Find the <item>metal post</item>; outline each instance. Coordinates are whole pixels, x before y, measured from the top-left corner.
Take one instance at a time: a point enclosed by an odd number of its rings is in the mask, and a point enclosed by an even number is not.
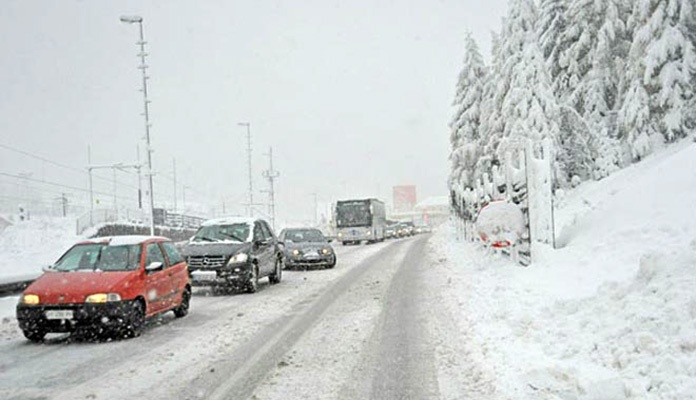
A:
[[[114,205],[115,217],[118,218],[118,214],[117,193],[117,188],[116,171],[116,167],[112,167],[113,183],[113,197]]]
[[[147,66],[145,62],[146,55],[142,18],[139,23],[140,43],[141,53],[140,51],[142,78],[143,92],[144,112],[147,153],[149,186],[150,202],[150,235],[154,235],[154,203],[153,178],[152,157],[152,153],[150,133],[148,89],[147,91],[147,77],[146,72]]]
[[[153,179],[152,156],[152,151],[150,133],[149,110],[149,105],[147,85],[147,81],[148,77],[146,73],[147,66],[145,60],[147,55],[145,52],[145,45],[143,25],[143,18],[139,16],[122,16],[120,20],[125,23],[137,23],[139,27],[139,42],[136,44],[140,46],[140,53],[137,55],[141,58],[141,63],[137,68],[141,70],[142,76],[142,86],[143,98],[146,146],[148,171],[147,171],[149,186],[150,230],[150,234],[154,236],[154,202]]]
[[[318,225],[318,216],[317,218],[318,211],[317,213],[318,205],[318,196],[316,192],[314,193],[312,193],[312,194],[314,201],[314,213],[313,222],[315,227],[319,226]]]
[[[184,185],[182,187],[182,215],[186,213],[186,190],[188,186]]]
[[[140,157],[139,146],[137,146],[137,165],[138,185],[138,207],[141,211],[142,209],[142,185],[141,172],[142,166],[140,161]]]
[[[173,158],[173,182],[174,206],[174,211],[176,214],[177,210],[177,193],[176,189],[177,185],[176,172],[176,158]]]
[[[93,183],[91,163],[91,148],[88,144],[88,165],[89,183],[90,205],[90,226],[93,226],[93,212],[94,204],[93,187]]]
[[[249,178],[248,187],[248,215],[253,217],[253,204],[254,206],[253,197],[253,184],[252,161],[252,148],[251,144],[250,123],[248,122],[241,122],[237,124],[240,126],[245,126],[247,130],[247,150],[248,172],[248,180]]]
[[[272,147],[270,147],[268,155],[269,157],[269,170],[265,171],[263,175],[268,179],[269,183],[269,213],[271,217],[271,225],[275,230],[275,201],[274,184],[274,180],[280,176],[279,172],[274,170],[273,163],[273,154]]]

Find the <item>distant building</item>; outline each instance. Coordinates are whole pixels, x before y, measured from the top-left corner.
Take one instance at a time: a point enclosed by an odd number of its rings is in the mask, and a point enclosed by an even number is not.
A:
[[[399,186],[393,186],[393,212],[398,213],[409,212],[413,210],[417,203],[416,186],[412,185],[403,185]]]
[[[449,205],[449,196],[432,196],[434,197],[429,197],[417,204],[414,208],[417,213],[421,215],[421,221],[432,226],[440,224],[448,219],[450,210]]]
[[[436,226],[448,220],[450,211],[449,204],[449,196],[435,196],[433,197],[429,197],[417,204],[410,211],[395,212],[391,213],[389,217],[391,220],[402,221],[410,221],[419,224],[426,224],[432,226]]]

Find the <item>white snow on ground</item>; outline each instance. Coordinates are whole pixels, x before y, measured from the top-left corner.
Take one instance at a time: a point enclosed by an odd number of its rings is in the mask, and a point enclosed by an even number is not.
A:
[[[52,264],[71,246],[81,238],[75,234],[75,220],[68,218],[42,217],[34,217],[32,220],[15,224],[6,228],[0,235],[0,283],[34,278],[42,274],[42,267]]]
[[[696,145],[686,142],[598,182],[587,183],[569,193],[559,202],[556,217],[559,249],[541,246],[534,249],[534,263],[527,268],[517,266],[507,259],[485,253],[473,245],[457,242],[452,229],[443,229],[433,239],[433,249],[446,255],[447,261],[440,266],[453,280],[447,289],[454,300],[442,304],[470,325],[464,333],[472,342],[469,356],[486,362],[487,379],[494,375],[495,399],[696,399]]]

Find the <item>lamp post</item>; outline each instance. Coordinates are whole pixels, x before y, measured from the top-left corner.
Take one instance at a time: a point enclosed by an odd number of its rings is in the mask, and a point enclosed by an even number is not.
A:
[[[248,212],[249,216],[253,216],[253,204],[254,206],[253,197],[253,188],[252,165],[252,150],[251,145],[250,122],[240,122],[236,125],[246,127],[247,135],[247,141],[248,175],[249,180],[248,185],[248,203]]]
[[[138,67],[142,73],[142,85],[144,112],[145,132],[147,159],[147,172],[149,183],[149,194],[150,199],[149,203],[150,213],[150,235],[154,235],[154,204],[153,181],[152,156],[152,150],[150,137],[149,106],[147,83],[148,77],[146,73],[147,66],[145,60],[147,53],[145,53],[145,45],[143,29],[143,18],[139,16],[120,16],[120,22],[131,24],[137,23],[139,27],[139,40],[136,44],[140,46],[140,53],[137,55],[141,58],[141,63]]]

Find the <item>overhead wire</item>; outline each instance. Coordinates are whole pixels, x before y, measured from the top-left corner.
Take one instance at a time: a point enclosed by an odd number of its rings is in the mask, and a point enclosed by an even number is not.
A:
[[[55,161],[35,154],[30,153],[26,151],[8,146],[4,144],[0,143],[0,147],[9,151],[42,161],[52,165],[56,166],[75,172],[82,174],[87,172],[86,168],[82,169]],[[113,183],[113,179],[103,176],[93,172],[92,175],[94,178]],[[136,189],[138,188],[133,185],[116,180],[116,183],[120,185]],[[120,169],[116,168],[120,171],[125,172],[130,172],[126,169]]]

